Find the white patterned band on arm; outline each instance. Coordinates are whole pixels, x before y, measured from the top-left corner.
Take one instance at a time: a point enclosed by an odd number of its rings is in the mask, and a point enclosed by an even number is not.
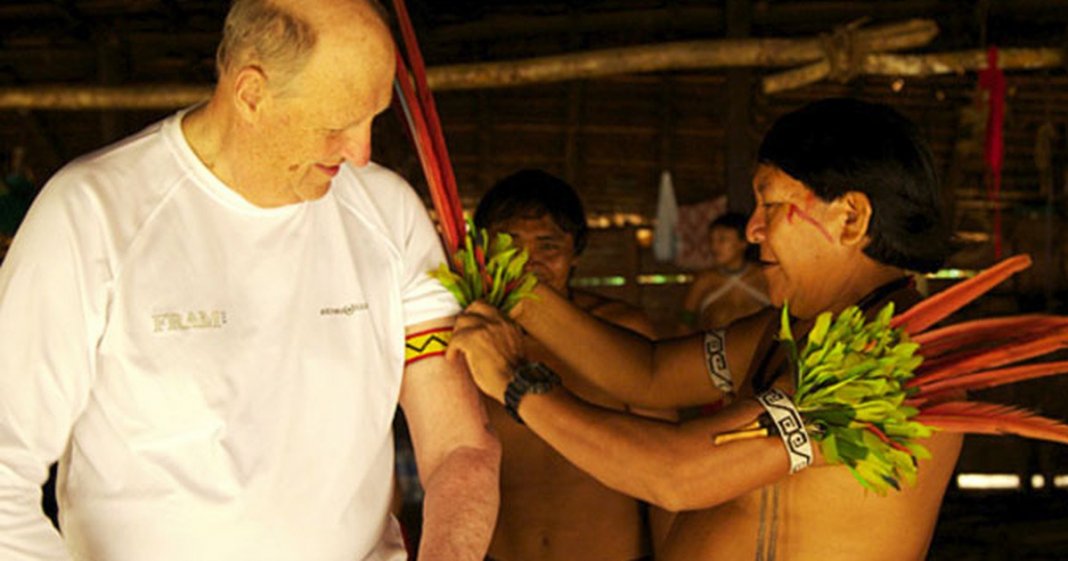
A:
[[[774,387],[756,396],[756,400],[767,412],[776,428],[779,435],[783,442],[789,457],[791,474],[797,473],[812,464],[814,459],[811,441],[805,429],[803,419],[788,395]]]
[[[731,372],[727,364],[725,344],[725,329],[720,328],[705,332],[704,341],[704,353],[707,371],[714,386],[726,394],[732,394],[734,390]]]

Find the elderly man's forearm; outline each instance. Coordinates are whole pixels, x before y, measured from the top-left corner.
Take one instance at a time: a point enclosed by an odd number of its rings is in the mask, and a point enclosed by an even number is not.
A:
[[[487,551],[495,524],[499,502],[499,485],[500,447],[496,439],[489,439],[480,448],[462,447],[451,452],[425,481],[424,521],[419,556],[420,561],[449,560],[482,560]]]

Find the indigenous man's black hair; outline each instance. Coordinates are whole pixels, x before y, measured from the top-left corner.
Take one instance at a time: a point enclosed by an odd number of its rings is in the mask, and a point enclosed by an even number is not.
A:
[[[482,198],[475,212],[474,221],[477,228],[488,228],[513,218],[539,218],[547,214],[558,227],[573,238],[575,256],[580,255],[586,246],[588,231],[585,213],[581,202],[571,185],[561,179],[542,170],[524,169],[499,180]]]
[[[948,229],[944,221],[937,176],[929,149],[912,123],[891,107],[851,99],[837,98],[814,102],[778,119],[764,138],[758,153],[759,163],[773,165],[811,189],[823,201],[832,201],[850,191],[863,192],[871,201],[872,215],[868,231],[871,242],[864,248],[865,254],[881,263],[914,271],[929,272],[941,267],[951,250]]]

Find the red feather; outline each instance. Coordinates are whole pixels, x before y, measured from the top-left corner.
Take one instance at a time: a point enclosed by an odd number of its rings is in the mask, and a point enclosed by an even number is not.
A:
[[[916,370],[916,376],[907,383],[911,386],[923,385],[984,369],[993,368],[1015,363],[1060,349],[1068,345],[1068,329],[1062,328],[1033,336],[1003,341],[993,341],[992,347],[949,355],[945,355],[934,360],[924,362]]]
[[[423,163],[424,171],[428,178],[428,186],[442,226],[449,252],[456,252],[465,232],[462,205],[435,104],[427,82],[425,66],[410,18],[403,0],[394,0],[393,4],[411,70],[410,75],[398,48],[397,53],[398,64],[396,81],[399,81],[413,113],[425,122],[418,134],[417,151],[431,153],[433,158],[427,158],[421,153],[420,158]],[[431,174],[437,177],[435,181],[430,181]],[[429,159],[433,159],[431,168],[427,164]]]
[[[398,48],[396,55],[396,76],[394,82],[395,91],[394,102],[399,106],[428,184],[428,189],[437,212],[445,241],[450,253],[455,251],[463,234],[462,211],[452,207],[442,177],[442,170],[438,156],[434,151],[426,117],[423,112],[412,86],[408,70]],[[462,218],[457,219],[458,213]]]
[[[1068,426],[1059,421],[1038,415],[1031,411],[1002,405],[979,402],[964,402],[956,401],[943,403],[922,409],[913,420],[950,432],[982,434],[1013,434],[1025,437],[1068,444]]]
[[[955,390],[976,390],[994,387],[1026,380],[1039,378],[1068,372],[1068,361],[1057,361],[983,371],[927,383],[915,383],[916,379],[911,380],[906,386],[918,388],[918,393],[913,398],[928,398],[937,393]]]
[[[1010,317],[983,319],[963,322],[924,332],[912,337],[912,341],[920,345],[919,352],[928,360],[953,351],[957,351],[1005,337],[1018,338],[1032,336],[1038,333],[1060,327],[1068,327],[1068,318],[1048,315],[1020,315]]]
[[[891,327],[901,327],[911,335],[920,333],[990,290],[1013,274],[1029,267],[1032,262],[1029,255],[1019,255],[1007,259],[980,273],[974,277],[953,286],[920,302],[907,311],[891,319]]]

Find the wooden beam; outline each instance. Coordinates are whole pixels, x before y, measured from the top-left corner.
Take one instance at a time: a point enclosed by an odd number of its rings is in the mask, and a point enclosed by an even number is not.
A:
[[[692,69],[794,66],[826,58],[825,40],[818,37],[805,39],[760,39],[744,38],[677,42],[654,45],[601,50],[513,61],[464,64],[428,69],[428,80],[432,88],[453,90],[512,86],[580,79],[588,79],[618,74]],[[873,51],[894,50],[919,47],[930,42],[938,32],[937,25],[931,20],[912,20],[907,22],[880,26],[855,31],[856,41]]]
[[[428,69],[428,83],[435,90],[459,90],[515,86],[593,78],[627,73],[706,68],[754,66],[792,66],[821,58],[823,53],[819,40],[750,39],[697,41],[594,51],[524,60],[436,67]],[[0,89],[0,109],[23,108],[74,110],[113,108],[138,109],[155,109],[181,107],[208,98],[211,86],[171,85],[114,88],[50,86]]]
[[[114,87],[94,86],[40,86],[8,88],[0,88],[0,109],[81,110],[117,109],[140,110],[170,109],[187,106],[204,100],[211,96],[212,87],[207,85],[154,85],[152,86],[118,86]]]
[[[987,54],[985,49],[914,55],[886,54],[867,54],[858,64],[856,69],[858,74],[909,77],[921,77],[948,74],[963,74],[984,69],[987,65]],[[999,66],[1006,70],[1035,70],[1064,67],[1068,60],[1062,48],[1007,48],[999,50]],[[823,80],[831,75],[831,64],[825,60],[796,69],[766,77],[763,81],[763,93],[772,94],[798,88]]]
[[[985,49],[916,55],[897,55],[875,54],[869,55],[864,61],[863,72],[867,74],[901,76],[930,76],[942,74],[962,74],[984,69],[987,65],[987,54]],[[1005,48],[998,51],[998,63],[1001,68],[1007,70],[1035,70],[1062,67],[1067,63],[1064,48]]]
[[[628,73],[698,69],[793,66],[807,63],[828,64],[824,40],[817,38],[793,40],[785,39],[739,39],[696,41],[594,51],[516,61],[434,67],[428,70],[428,81],[435,90],[455,90],[513,86],[594,78]],[[91,109],[167,109],[189,105],[210,97],[211,85],[156,85],[108,88],[49,86],[0,88],[0,109],[86,110]],[[904,75],[922,75],[979,69],[985,61],[979,51],[933,55],[892,55],[874,52],[863,58],[860,73]],[[919,46],[929,41],[937,31],[935,24],[925,19],[853,31],[855,41],[871,51],[900,49]],[[1036,69],[1063,65],[1064,53],[1058,49],[1004,49],[1001,60],[1005,69]],[[774,81],[781,78],[772,77],[765,80],[765,91],[777,91]]]
[[[861,33],[860,26],[863,20],[838,28],[832,33],[821,37],[824,44],[824,57],[819,61],[764,79],[765,93],[774,93],[781,84],[797,87],[827,79],[833,79],[845,84],[863,71],[862,64],[866,56],[873,53],[898,50],[907,48],[915,42],[914,31],[902,27],[897,33],[875,35]]]
[[[588,79],[619,74],[676,70],[755,66],[790,66],[820,58],[823,54],[817,41],[801,41],[770,39],[754,40],[725,40],[679,42],[657,45],[601,50],[513,61],[467,64],[433,68],[428,71],[428,80],[434,89],[455,90],[516,86],[581,79]]]

